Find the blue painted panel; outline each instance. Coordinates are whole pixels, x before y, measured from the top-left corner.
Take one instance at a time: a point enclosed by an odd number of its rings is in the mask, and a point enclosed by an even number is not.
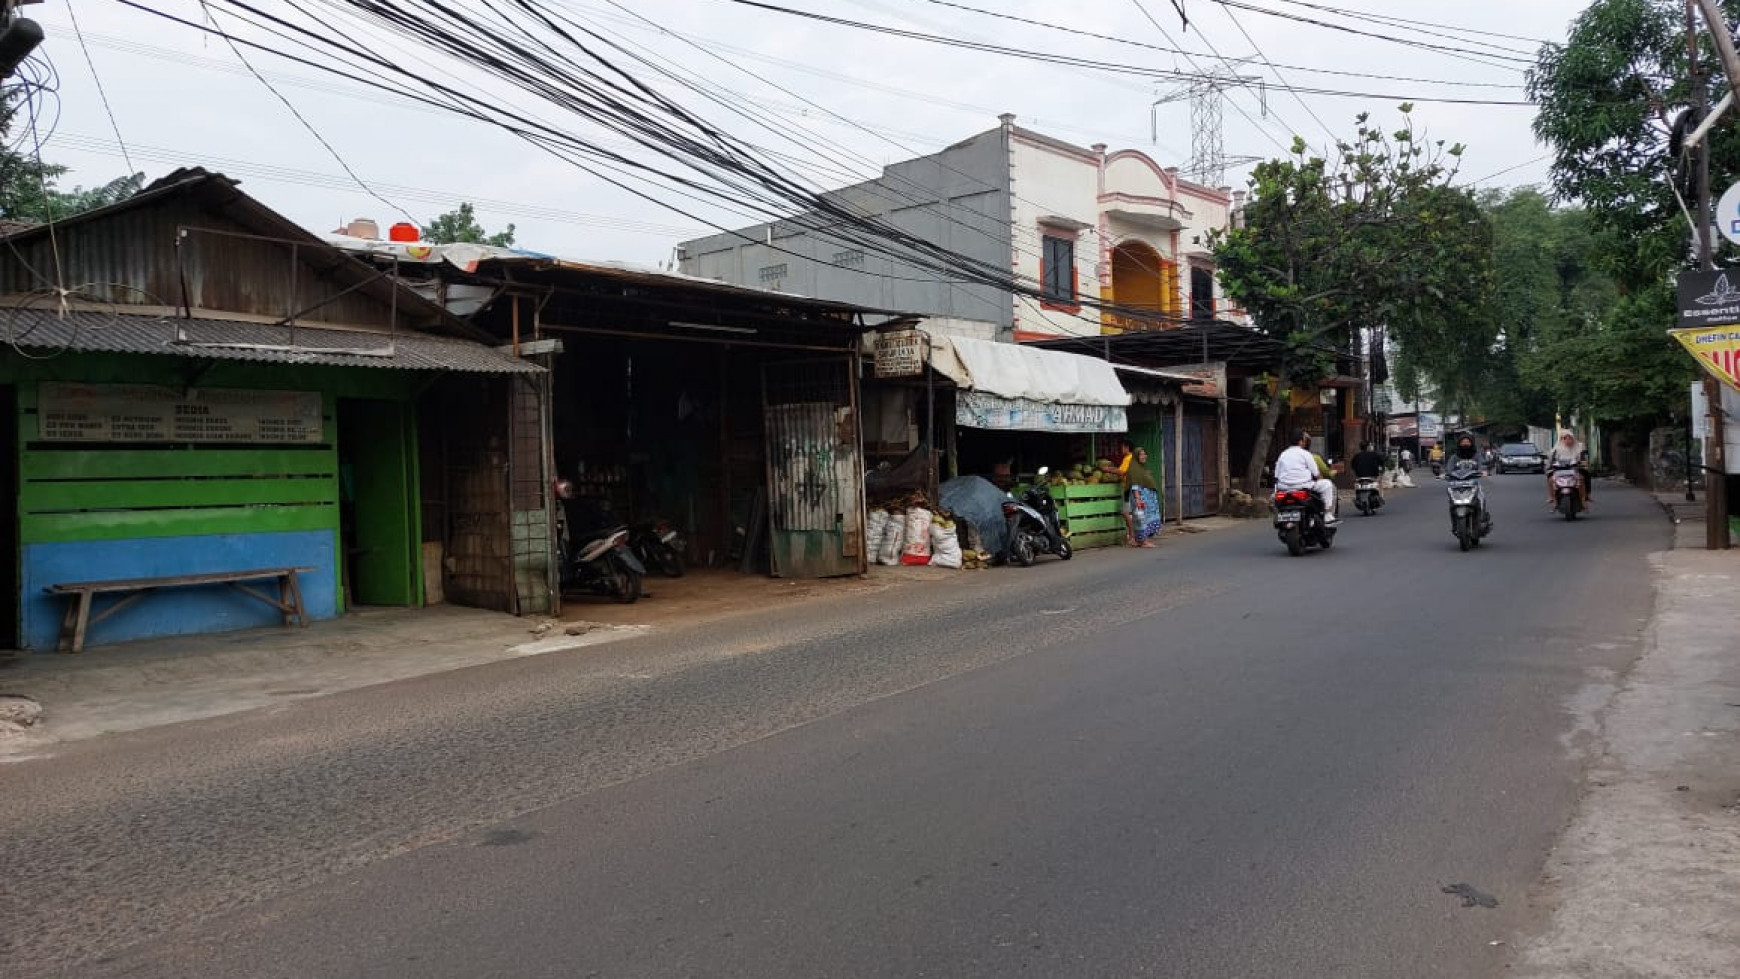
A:
[[[21,648],[54,650],[68,598],[47,594],[43,588],[58,583],[297,566],[313,567],[317,570],[298,575],[305,604],[312,620],[337,616],[337,534],[330,530],[31,544],[22,549]],[[167,589],[147,596],[138,603],[88,630],[87,646],[151,637],[228,631],[281,624],[278,611],[225,585]],[[254,586],[272,594],[276,583],[268,581]],[[99,610],[115,598],[98,596]]]

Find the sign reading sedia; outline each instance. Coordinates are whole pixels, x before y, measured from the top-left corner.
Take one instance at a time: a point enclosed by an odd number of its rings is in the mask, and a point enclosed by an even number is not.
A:
[[[1697,358],[1702,367],[1731,387],[1740,390],[1740,325],[1735,327],[1678,329],[1669,332]]]

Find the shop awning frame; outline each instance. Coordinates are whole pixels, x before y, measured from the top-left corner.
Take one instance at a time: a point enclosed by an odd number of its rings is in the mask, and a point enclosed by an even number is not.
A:
[[[23,307],[0,310],[0,328],[7,343],[38,357],[70,352],[162,355],[213,360],[277,364],[489,374],[534,374],[544,371],[539,365],[474,341],[403,331],[392,333],[288,325],[197,316],[143,315],[91,310],[66,311]]]
[[[1029,341],[1025,345],[1044,349],[1065,351],[1112,361],[1150,365],[1225,362],[1230,366],[1258,371],[1271,370],[1280,364],[1287,348],[1284,342],[1256,329],[1222,321],[1193,321],[1171,329],[1122,333],[1114,335],[1063,337]],[[1340,355],[1341,351],[1325,347],[1325,352]]]

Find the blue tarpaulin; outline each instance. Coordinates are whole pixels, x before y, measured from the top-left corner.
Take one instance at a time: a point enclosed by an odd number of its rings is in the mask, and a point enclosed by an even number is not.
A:
[[[940,503],[943,509],[955,515],[956,519],[969,523],[978,532],[981,548],[993,554],[1001,554],[1007,546],[1007,523],[1001,508],[1007,494],[989,481],[977,475],[967,475],[943,482],[939,488]]]

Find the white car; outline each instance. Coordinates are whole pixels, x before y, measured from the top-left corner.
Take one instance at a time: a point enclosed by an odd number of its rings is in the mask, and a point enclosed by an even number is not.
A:
[[[1497,473],[1527,472],[1543,474],[1546,472],[1546,459],[1539,449],[1532,444],[1520,443],[1501,446],[1495,468]]]

